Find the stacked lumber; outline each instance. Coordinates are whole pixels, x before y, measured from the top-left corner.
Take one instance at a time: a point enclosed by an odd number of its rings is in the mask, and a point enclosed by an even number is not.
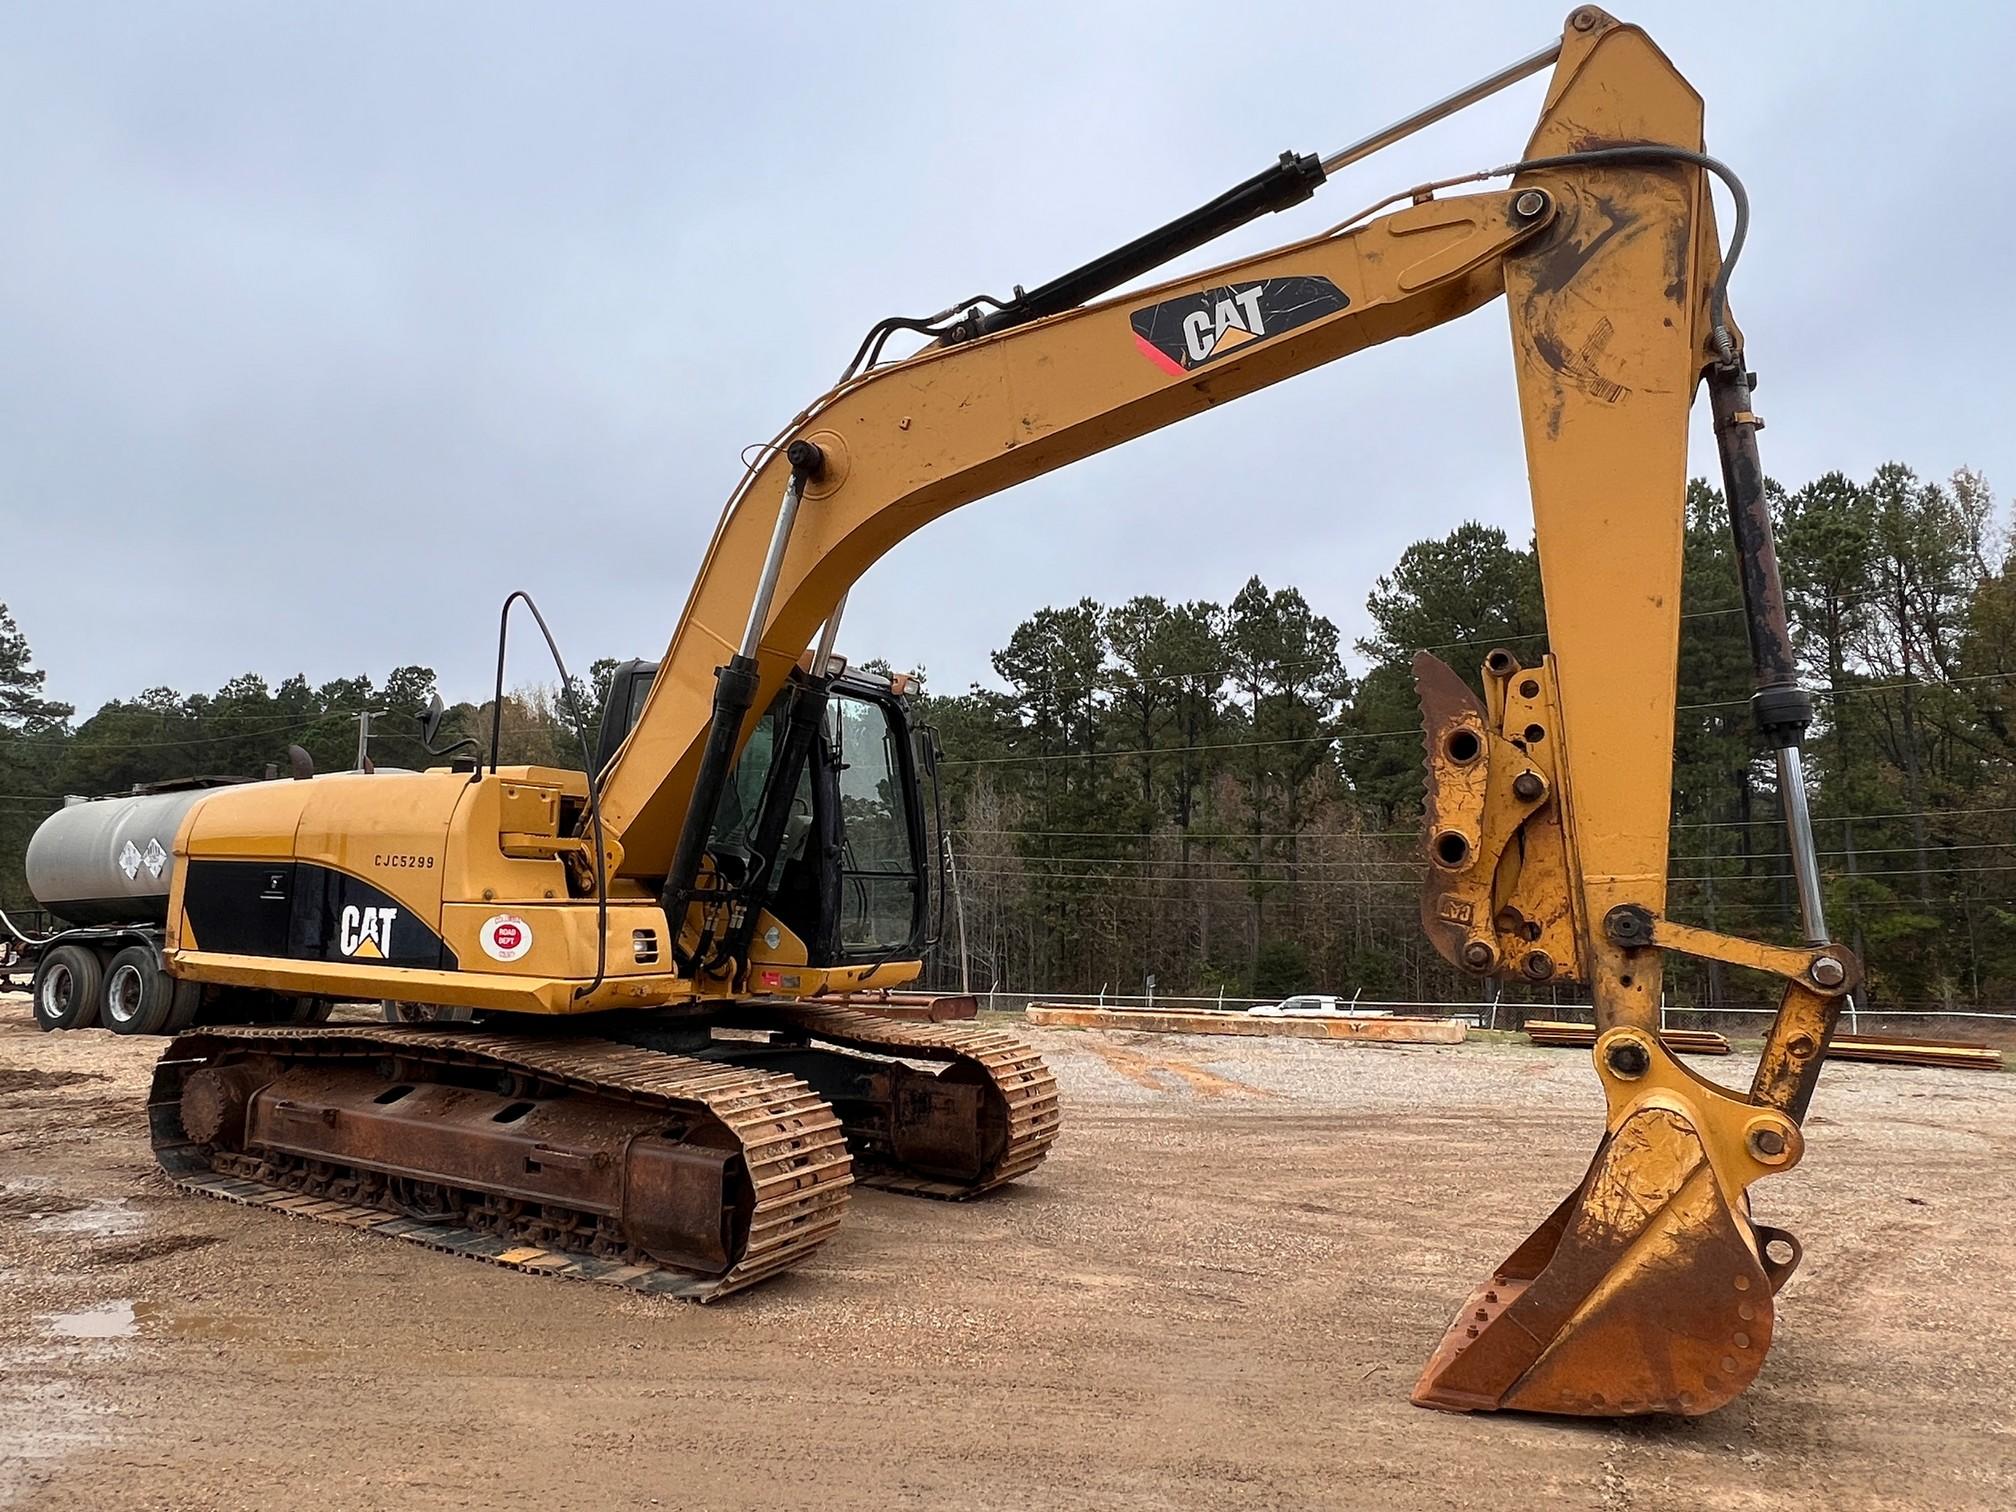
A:
[[[1530,1041],[1537,1046],[1564,1048],[1588,1048],[1594,1045],[1598,1033],[1592,1024],[1561,1021],[1529,1020],[1524,1027]],[[1713,1031],[1672,1029],[1659,1036],[1666,1048],[1677,1053],[1705,1055],[1727,1055],[1731,1053],[1731,1043],[1722,1035]]]
[[[1889,1064],[1938,1066],[1965,1069],[2001,1070],[2003,1066],[2003,1053],[1983,1042],[1942,1041],[1898,1035],[1870,1036],[1836,1033],[1828,1050],[1829,1059]]]
[[[1107,1008],[1035,1003],[1025,1010],[1029,1024],[1047,1027],[1131,1030],[1138,1032],[1262,1036],[1416,1044],[1461,1044],[1467,1036],[1465,1025],[1453,1019],[1365,1015],[1323,1014],[1268,1016],[1213,1010],[1183,1011]]]

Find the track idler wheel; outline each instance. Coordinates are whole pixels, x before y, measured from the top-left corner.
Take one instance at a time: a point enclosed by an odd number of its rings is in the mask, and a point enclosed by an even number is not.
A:
[[[1791,1236],[1750,1222],[1746,1189],[1757,1177],[1790,1168],[1803,1152],[1799,1128],[1788,1116],[1716,1087],[1677,1063],[1648,1031],[1627,1027],[1605,1032],[1594,1049],[1610,1106],[1609,1128],[1582,1183],[1468,1300],[1431,1357],[1412,1397],[1417,1405],[1456,1411],[1510,1410],[1582,1416],[1707,1413],[1739,1395],[1758,1374],[1772,1338],[1774,1294],[1798,1262]]]

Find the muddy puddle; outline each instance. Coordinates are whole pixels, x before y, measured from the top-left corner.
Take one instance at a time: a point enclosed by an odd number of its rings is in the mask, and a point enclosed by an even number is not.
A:
[[[42,1212],[30,1220],[36,1232],[73,1234],[89,1237],[125,1237],[136,1233],[142,1226],[143,1216],[131,1208],[128,1198],[94,1198],[80,1205],[69,1205]]]
[[[75,1311],[50,1314],[44,1320],[49,1331],[62,1338],[85,1340],[121,1339],[133,1336],[139,1327],[135,1304],[129,1300],[118,1300]]]
[[[47,1332],[59,1339],[85,1341],[139,1338],[229,1340],[256,1337],[257,1330],[235,1316],[182,1312],[169,1303],[116,1299],[73,1311],[48,1314],[41,1319]]]

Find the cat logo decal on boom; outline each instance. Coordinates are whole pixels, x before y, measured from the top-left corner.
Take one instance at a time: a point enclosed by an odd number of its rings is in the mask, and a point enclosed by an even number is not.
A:
[[[1295,276],[1215,287],[1133,311],[1130,321],[1137,345],[1150,360],[1172,375],[1181,375],[1253,341],[1282,334],[1349,307],[1349,298],[1328,279],[1317,276]]]

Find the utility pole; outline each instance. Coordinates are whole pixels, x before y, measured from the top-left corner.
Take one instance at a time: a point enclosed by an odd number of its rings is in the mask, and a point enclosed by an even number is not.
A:
[[[963,892],[960,885],[954,851],[949,832],[941,835],[946,861],[948,877],[952,891],[958,940],[960,993],[970,995],[970,972],[966,925],[963,907]]]
[[[361,710],[358,716],[358,734],[355,763],[352,770],[361,771],[370,771],[368,748],[372,721],[376,715],[384,711]]]

